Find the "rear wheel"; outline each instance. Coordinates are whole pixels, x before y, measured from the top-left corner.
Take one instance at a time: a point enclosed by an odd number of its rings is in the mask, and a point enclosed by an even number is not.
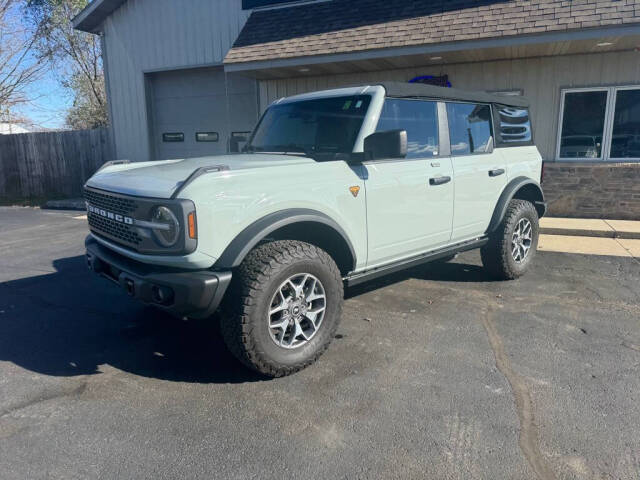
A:
[[[506,280],[518,278],[527,271],[537,251],[539,231],[539,223],[538,214],[533,204],[525,200],[514,199],[509,202],[506,214],[497,229],[491,234],[489,242],[481,249],[481,255],[484,268],[496,278]]]
[[[234,275],[224,310],[221,327],[224,340],[231,351],[238,359],[251,368],[266,375],[276,377],[287,375],[302,369],[314,362],[326,349],[334,336],[340,319],[343,299],[343,284],[339,269],[331,257],[324,251],[307,243],[296,241],[276,241],[259,246],[249,253]]]

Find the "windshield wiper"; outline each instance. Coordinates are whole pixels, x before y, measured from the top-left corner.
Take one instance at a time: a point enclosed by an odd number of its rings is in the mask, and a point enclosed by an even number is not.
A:
[[[299,156],[301,154],[310,158],[313,158],[311,151],[299,145],[290,144],[288,145],[277,145],[262,147],[258,147],[250,146],[251,151],[259,153],[272,154],[278,154]]]

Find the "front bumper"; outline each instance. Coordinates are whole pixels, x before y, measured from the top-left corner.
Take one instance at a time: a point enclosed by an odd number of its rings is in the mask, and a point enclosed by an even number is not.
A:
[[[183,270],[154,266],[134,261],[116,253],[97,242],[91,235],[85,240],[87,264],[90,270],[118,284],[131,296],[147,304],[153,305],[178,317],[206,318],[212,315],[219,306],[231,280],[231,272],[216,272],[208,270]]]

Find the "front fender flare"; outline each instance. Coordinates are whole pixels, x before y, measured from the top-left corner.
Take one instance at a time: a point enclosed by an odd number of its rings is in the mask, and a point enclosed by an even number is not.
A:
[[[537,191],[538,199],[534,201],[537,208],[541,218],[546,210],[546,204],[544,198],[544,194],[538,182],[528,177],[521,176],[515,178],[507,184],[499,198],[493,213],[487,232],[489,234],[495,231],[502,221],[506,213],[509,203],[514,197],[519,190],[528,185],[532,185]]]
[[[286,209],[269,214],[251,224],[239,233],[230,243],[216,262],[214,268],[234,268],[240,265],[248,253],[261,241],[271,233],[283,227],[297,223],[304,222],[318,223],[331,228],[340,235],[348,246],[353,262],[353,269],[356,264],[356,254],[353,246],[347,234],[337,222],[327,215],[317,210],[299,208],[301,209]]]

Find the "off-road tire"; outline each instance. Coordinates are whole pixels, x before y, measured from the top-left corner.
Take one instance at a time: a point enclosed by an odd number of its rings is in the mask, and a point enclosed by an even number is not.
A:
[[[243,364],[267,376],[278,377],[292,374],[312,364],[323,354],[334,337],[340,320],[343,300],[343,283],[339,269],[333,259],[322,249],[301,241],[284,240],[261,244],[251,251],[234,273],[222,310],[221,323],[221,333],[228,348]],[[295,349],[286,349],[276,345],[269,334],[268,313],[273,295],[283,282],[295,273],[311,273],[323,284],[326,297],[326,308],[325,315],[315,335],[305,344]]]
[[[489,242],[481,248],[481,258],[485,270],[495,278],[502,280],[511,280],[522,276],[528,269],[536,254],[539,232],[539,222],[537,210],[531,202],[524,200],[514,199],[509,202],[504,218],[496,230],[490,234]],[[527,255],[522,263],[517,263],[514,259],[511,252],[513,232],[521,218],[526,218],[530,221],[532,228],[531,246]]]

